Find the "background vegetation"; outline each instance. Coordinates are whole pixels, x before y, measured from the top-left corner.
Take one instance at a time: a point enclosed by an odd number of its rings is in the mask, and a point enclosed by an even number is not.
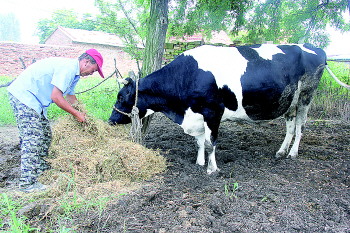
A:
[[[257,0],[253,1],[243,0],[199,0],[195,1],[171,0],[169,5],[167,37],[189,35],[200,33],[210,38],[212,31],[224,30],[230,34],[233,40],[237,40],[248,44],[269,41],[276,43],[310,43],[323,48],[329,44],[327,25],[342,31],[349,31],[350,27],[343,16],[349,8],[349,2],[345,0],[297,0],[293,1],[287,0],[269,0],[263,1]],[[113,33],[124,39],[127,45],[126,50],[137,59],[142,60],[144,56],[136,49],[136,45],[140,43],[144,45],[147,35],[150,16],[149,13],[151,4],[151,0],[118,0],[114,1],[96,0],[95,3],[101,14],[94,16],[87,14],[80,15],[72,11],[66,10],[57,10],[50,18],[42,19],[38,25],[38,35],[42,42],[60,25],[64,27],[108,32]]]

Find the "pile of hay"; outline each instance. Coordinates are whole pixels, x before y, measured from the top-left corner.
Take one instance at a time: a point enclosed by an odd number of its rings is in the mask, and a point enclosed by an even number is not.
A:
[[[59,119],[54,125],[52,129],[53,133],[53,140],[50,149],[48,162],[50,163],[52,168],[44,173],[39,180],[46,184],[50,184],[50,196],[57,196],[63,193],[72,191],[84,194],[91,192],[98,192],[105,193],[109,191],[117,192],[127,184],[151,178],[153,175],[163,172],[166,168],[166,162],[164,157],[160,156],[158,151],[151,150],[130,141],[127,130],[124,126],[111,126],[100,120],[89,116],[86,123],[80,123],[70,114]]]

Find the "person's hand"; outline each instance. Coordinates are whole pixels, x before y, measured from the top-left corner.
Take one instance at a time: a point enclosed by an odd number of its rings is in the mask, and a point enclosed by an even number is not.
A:
[[[77,114],[75,116],[78,122],[86,122],[86,114],[81,112],[77,112]]]

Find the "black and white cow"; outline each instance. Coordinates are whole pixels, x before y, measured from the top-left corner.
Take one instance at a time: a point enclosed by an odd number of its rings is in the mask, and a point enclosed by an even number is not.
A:
[[[297,156],[303,125],[305,124],[308,110],[314,92],[317,87],[326,63],[326,55],[324,51],[309,44],[299,45],[280,45],[265,44],[261,45],[232,47],[218,47],[205,45],[185,52],[169,64],[147,76],[139,80],[137,105],[140,119],[154,112],[161,112],[183,128],[184,132],[196,138],[199,147],[196,164],[205,165],[205,143],[209,149],[208,164],[207,170],[209,174],[218,170],[215,158],[215,152],[220,122],[226,120],[256,122],[268,121],[284,115],[286,122],[286,136],[280,148],[276,154],[276,157],[286,156],[292,140],[295,135],[294,143],[289,152],[289,156],[293,158]],[[128,82],[119,92],[115,108],[125,112],[130,113],[135,102],[136,86],[134,80],[129,79],[123,80]],[[111,124],[124,124],[132,122],[129,117],[114,110],[109,120]]]

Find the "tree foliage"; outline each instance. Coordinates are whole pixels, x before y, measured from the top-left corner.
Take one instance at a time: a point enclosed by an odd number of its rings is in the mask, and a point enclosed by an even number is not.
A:
[[[37,29],[37,33],[36,33],[39,37],[41,43],[43,43],[54,31],[59,26],[76,29],[92,30],[96,30],[97,20],[90,14],[84,14],[80,19],[78,14],[71,10],[56,10],[52,15],[52,17],[48,19],[41,19],[38,23]]]
[[[199,32],[209,37],[212,31],[218,31],[223,30],[228,31],[235,37],[240,32],[239,38],[245,43],[260,43],[266,41],[272,41],[276,43],[296,43],[309,42],[322,47],[328,45],[328,36],[326,28],[328,24],[343,31],[350,30],[349,24],[345,22],[342,14],[349,8],[349,0],[257,0],[253,1],[245,0],[169,0],[169,24],[166,36],[176,36],[191,35]],[[81,19],[73,11],[61,10],[54,13],[51,19],[44,19],[39,22],[38,32],[42,42],[55,30],[58,25],[71,28],[103,31],[115,34],[124,39],[127,52],[137,59],[142,60],[144,56],[139,48],[145,45],[145,41],[147,34],[151,0],[96,0],[96,5],[100,11],[99,16],[84,15]]]
[[[99,23],[98,28],[99,30],[115,34],[124,40],[126,46],[124,50],[137,60],[142,60],[144,55],[143,54],[143,50],[141,50],[145,45],[145,40],[147,33],[147,20],[149,16],[149,12],[150,2],[138,0],[133,1],[127,0],[117,0],[113,3],[101,0],[96,0],[96,4],[100,11],[100,15],[98,17]]]
[[[210,37],[212,31],[218,31],[222,30],[227,31],[229,28],[232,32],[236,32],[244,22],[244,14],[250,9],[252,5],[251,1],[247,0],[192,0],[188,1],[184,0],[173,0],[171,6],[169,28],[168,35],[175,36],[191,35],[195,33],[200,32]]]
[[[266,0],[265,2],[256,3],[250,17],[247,17],[246,23],[243,29],[248,33],[243,38],[245,42],[255,43],[259,43],[265,40],[277,43],[285,42],[290,43],[298,43],[309,42],[321,47],[325,47],[329,43],[328,38],[329,36],[326,29],[327,25],[343,30],[347,30],[348,25],[345,21],[342,15],[348,8],[348,0],[296,0],[292,1],[288,0]]]

